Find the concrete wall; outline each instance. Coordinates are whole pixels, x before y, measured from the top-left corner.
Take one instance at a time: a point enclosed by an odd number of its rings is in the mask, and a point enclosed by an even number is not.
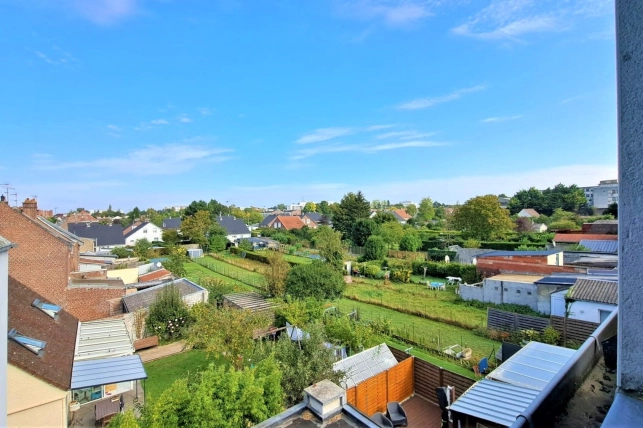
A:
[[[135,268],[107,270],[107,278],[118,278],[122,279],[124,284],[132,284],[138,282],[139,272],[139,267],[133,267]]]
[[[536,311],[548,315],[551,311],[551,298],[550,294],[556,290],[557,286],[553,285],[538,285],[531,283],[514,281],[496,280],[488,278],[483,281],[483,286],[479,287],[467,285],[461,285],[459,289],[461,297],[465,300],[475,300],[497,304],[505,303],[510,304],[525,305]]]
[[[7,426],[14,427],[68,427],[68,407],[69,393],[56,388],[29,374],[9,364],[7,376],[7,388],[9,392],[7,396]]]
[[[209,293],[207,290],[203,290],[203,291],[190,294],[183,297],[184,302],[189,306],[192,306],[198,303],[207,303],[208,299]]]
[[[599,310],[602,310],[611,312],[615,310],[617,306],[601,303],[580,301],[576,301],[571,304],[569,318],[578,320],[601,323]]]
[[[459,295],[465,300],[469,301],[474,300],[486,302],[484,295],[484,288],[481,286],[467,285],[461,284],[459,287]]]
[[[643,390],[643,359],[641,351],[643,347],[643,335],[640,330],[643,325],[643,265],[643,227],[641,227],[641,211],[643,207],[643,119],[643,3],[639,0],[616,0],[616,18],[617,40],[616,58],[617,62],[619,153],[619,259],[619,283],[618,362],[617,385],[626,390]]]
[[[79,265],[79,272],[93,272],[102,270],[102,265],[98,264],[88,263],[84,263],[80,262]]]

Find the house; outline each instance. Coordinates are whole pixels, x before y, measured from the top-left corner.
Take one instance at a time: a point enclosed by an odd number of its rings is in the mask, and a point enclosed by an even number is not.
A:
[[[121,225],[117,224],[111,224],[107,225],[98,223],[68,223],[67,225],[68,231],[80,237],[92,240],[94,244],[94,248],[89,251],[97,251],[110,250],[117,247],[121,247],[125,245],[125,240],[123,234],[123,229]]]
[[[536,210],[529,208],[523,208],[517,215],[518,217],[529,218],[536,218],[540,216],[540,215]]]
[[[259,228],[267,228],[272,227],[272,224],[278,216],[280,214],[270,214],[266,216],[265,216],[261,223],[259,224]]]
[[[316,229],[318,227],[318,223],[313,219],[318,218],[316,219],[321,220],[321,215],[317,213],[307,213],[300,216],[304,224],[310,228]]]
[[[8,295],[9,267],[9,252],[15,245],[0,235],[0,296],[3,296],[0,300],[0,331],[8,331],[8,299],[4,297]],[[0,341],[0,385],[7,385],[7,341]],[[7,400],[0,400],[0,426],[7,426]]]
[[[271,228],[283,229],[287,230],[300,229],[306,225],[300,217],[294,216],[279,216],[272,222]]]
[[[138,279],[139,282],[145,282],[161,280],[167,280],[172,279],[172,273],[168,270],[162,268],[153,271],[142,274],[139,274]]]
[[[226,238],[233,243],[238,240],[247,239],[251,237],[250,231],[244,222],[244,221],[233,216],[220,216],[216,218],[216,222],[220,224],[227,232]]]
[[[68,215],[65,221],[67,223],[98,222],[98,219],[94,217],[91,213],[85,210],[80,210],[82,211],[72,213]]]
[[[560,243],[563,247],[566,245],[570,245],[579,244],[581,240],[601,240],[618,241],[618,235],[608,234],[600,234],[578,233],[557,233],[553,240],[554,245],[559,245]]]
[[[80,258],[80,247],[83,242],[77,236],[37,215],[37,201],[28,198],[20,208],[9,207],[7,203],[0,203],[0,235],[18,246],[10,252],[9,275],[42,296],[48,301],[59,306],[81,320],[92,320],[111,316],[118,312],[118,308],[110,305],[110,300],[121,298],[125,291],[122,281],[115,281],[106,279],[104,272],[79,272]],[[99,279],[98,283],[92,282],[83,278],[92,278]]]
[[[9,336],[7,346],[8,363],[6,388],[7,412],[7,426],[38,426],[67,427],[71,385],[78,320],[59,306],[55,305],[14,278],[10,277],[8,299],[9,311],[8,326]]]
[[[207,303],[208,299],[208,290],[184,278],[171,282],[151,287],[141,291],[126,295],[122,299],[125,312],[132,313],[142,309],[148,309],[154,302],[159,294],[169,287],[176,287],[183,301],[189,306],[199,303]]]
[[[542,233],[546,232],[548,230],[548,226],[544,224],[540,223],[534,223],[531,229],[533,232]]]
[[[162,227],[163,230],[180,230],[181,224],[181,218],[168,218],[163,220]]]
[[[476,258],[477,271],[484,277],[488,277],[502,273],[517,274],[550,275],[554,273],[560,273],[564,272],[573,273],[585,273],[586,269],[568,266],[564,266],[563,252],[562,249],[549,249],[551,250],[531,251],[495,251],[479,255]]]
[[[389,211],[390,213],[394,215],[398,222],[402,224],[406,224],[407,221],[412,218],[406,211],[405,209],[394,209]]]
[[[124,235],[126,245],[135,245],[136,241],[143,239],[146,239],[150,242],[162,242],[162,229],[154,224],[146,221],[139,224],[127,232],[127,229],[123,231],[123,237]]]
[[[571,288],[551,294],[551,301],[552,315],[596,323],[602,323],[618,307],[618,283],[615,281],[610,281],[579,278],[575,282]]]

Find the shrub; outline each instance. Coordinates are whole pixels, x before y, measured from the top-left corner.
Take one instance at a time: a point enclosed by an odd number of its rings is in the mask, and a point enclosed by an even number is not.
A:
[[[150,307],[149,313],[146,324],[148,335],[157,335],[163,340],[176,340],[181,338],[189,326],[191,321],[188,308],[182,299],[178,289],[175,285],[171,285],[164,288],[157,296],[155,301]]]
[[[331,265],[320,261],[316,260],[309,264],[296,266],[291,269],[286,277],[285,290],[286,294],[291,296],[296,299],[303,299],[307,297],[314,297],[321,300],[335,299],[341,297],[345,288],[345,283],[341,272],[337,271]]]
[[[469,238],[464,241],[462,245],[464,249],[465,248],[481,248],[481,242],[475,239],[471,238]]]
[[[413,273],[417,275],[424,275],[424,267],[427,267],[427,276],[443,278],[450,276],[458,277],[462,278],[463,282],[470,283],[480,282],[481,278],[478,273],[475,265],[467,265],[456,263],[435,262],[415,261],[412,265]]]
[[[399,244],[399,249],[402,251],[407,251],[414,252],[418,250],[422,246],[422,242],[416,233],[408,233],[404,235]]]
[[[372,265],[365,265],[363,268],[363,274],[366,276],[370,277],[375,278],[381,270],[378,266]]]
[[[365,245],[364,249],[364,253],[362,257],[364,261],[375,260],[380,260],[385,257],[387,252],[385,243],[383,238],[377,235],[373,235],[368,238]]]
[[[131,252],[130,250],[124,247],[116,247],[111,250],[111,254],[116,255],[119,259],[122,258],[126,258],[130,257],[132,253]]]
[[[547,326],[544,330],[541,336],[542,341],[547,344],[555,345],[559,344],[561,338],[560,334],[556,329],[551,326]]]

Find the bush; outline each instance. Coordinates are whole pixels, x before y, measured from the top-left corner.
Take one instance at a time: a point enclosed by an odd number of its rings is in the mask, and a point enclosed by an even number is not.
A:
[[[378,266],[374,265],[365,265],[362,271],[364,275],[369,277],[374,278],[381,272],[381,270]]]
[[[549,326],[544,329],[542,334],[541,337],[542,341],[547,344],[555,345],[559,344],[561,337],[559,332],[551,326]]]
[[[375,260],[380,260],[385,258],[387,252],[386,245],[383,238],[374,234],[367,239],[362,258],[364,261]]]
[[[131,256],[132,254],[130,250],[124,247],[116,247],[111,250],[111,254],[116,255],[119,259],[122,258],[127,258]]]
[[[163,340],[177,340],[181,338],[189,326],[191,321],[188,308],[182,298],[178,289],[174,284],[166,287],[158,294],[154,303],[150,306],[149,313],[146,323],[146,328],[149,335],[157,335]]]
[[[399,249],[402,251],[407,251],[414,252],[418,250],[422,246],[422,242],[416,233],[406,233],[403,237],[399,244]]]
[[[316,260],[309,264],[295,266],[289,272],[286,279],[285,290],[286,294],[291,296],[296,299],[303,299],[307,297],[313,297],[322,300],[333,300],[341,297],[345,288],[345,283],[342,274],[330,265],[321,261]]]
[[[446,256],[448,256],[451,261],[453,261],[457,254],[456,252],[452,251],[436,249],[429,249],[431,250],[427,250],[427,254],[430,260],[438,262],[440,262],[444,261]]]
[[[463,248],[481,248],[481,242],[475,239],[471,238],[469,238],[464,241],[462,245]]]
[[[427,267],[426,275],[434,277],[445,278],[448,276],[458,277],[462,278],[463,282],[470,283],[480,282],[481,278],[478,273],[475,265],[468,265],[456,263],[434,262],[416,261],[412,263],[413,273],[417,275],[424,275],[424,267]]]

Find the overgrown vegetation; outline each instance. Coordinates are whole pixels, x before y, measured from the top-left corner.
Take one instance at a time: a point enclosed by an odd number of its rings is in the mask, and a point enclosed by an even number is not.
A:
[[[162,341],[172,341],[180,339],[184,337],[192,322],[189,309],[181,297],[179,290],[175,285],[170,285],[165,287],[158,294],[154,303],[150,306],[149,313],[146,323],[147,334],[150,336],[157,334]]]

